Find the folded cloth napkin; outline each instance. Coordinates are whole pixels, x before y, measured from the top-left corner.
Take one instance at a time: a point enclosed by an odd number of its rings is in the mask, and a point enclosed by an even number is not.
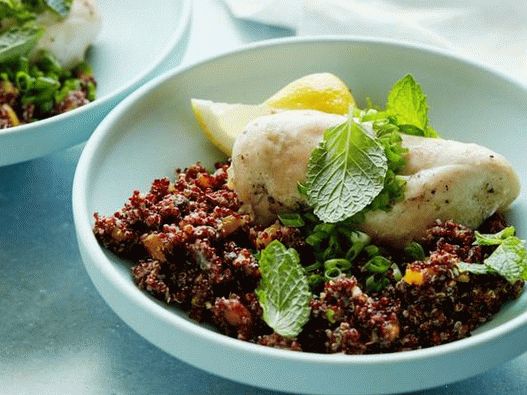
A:
[[[233,15],[238,18],[294,29],[297,35],[350,34],[358,36],[381,37],[423,43],[448,49],[476,59],[497,68],[513,77],[527,82],[527,0],[502,0],[498,1],[482,0],[302,0],[225,0]]]

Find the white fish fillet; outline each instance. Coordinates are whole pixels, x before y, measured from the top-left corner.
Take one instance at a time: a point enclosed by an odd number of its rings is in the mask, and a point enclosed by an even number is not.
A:
[[[33,51],[34,56],[41,50],[46,50],[52,53],[58,60],[63,67],[68,68],[73,67],[84,60],[86,50],[93,43],[101,29],[102,23],[101,16],[97,8],[94,0],[74,0],[69,14],[65,19],[61,19],[51,11],[47,11],[38,16],[37,21],[47,27],[44,34]]]
[[[403,145],[409,149],[403,173],[407,180],[404,200],[395,204],[390,212],[378,211],[368,213],[362,228],[378,242],[399,247],[422,237],[429,226],[437,219],[450,219],[473,228],[478,226],[493,213],[506,209],[519,194],[520,188],[519,179],[509,162],[502,156],[482,146],[441,139],[434,139],[403,135]],[[325,129],[343,122],[345,117],[308,110],[296,110],[260,117],[249,124],[244,133],[238,137],[233,148],[232,164],[229,173],[231,185],[259,223],[269,223],[275,219],[277,213],[297,210],[304,202],[297,190],[297,183],[304,180],[310,153],[319,142]]]

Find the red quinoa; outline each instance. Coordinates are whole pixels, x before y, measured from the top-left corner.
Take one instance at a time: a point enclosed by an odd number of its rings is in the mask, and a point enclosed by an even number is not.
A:
[[[390,277],[390,284],[380,292],[366,294],[363,274],[354,268],[353,275],[326,282],[310,301],[311,317],[297,339],[287,339],[273,332],[262,319],[262,311],[255,294],[260,276],[255,252],[264,248],[270,241],[277,239],[302,253],[305,243],[299,230],[275,224],[265,229],[251,224],[249,216],[239,212],[241,203],[226,183],[228,163],[218,163],[211,174],[200,163],[178,172],[174,183],[167,178],[155,180],[148,194],[135,191],[122,209],[109,218],[95,214],[94,232],[99,242],[118,255],[133,260],[132,276],[139,287],[165,303],[179,305],[196,321],[213,323],[222,333],[243,340],[272,347],[301,351],[356,354],[390,352],[434,346],[470,336],[471,331],[490,319],[506,301],[516,298],[523,288],[523,281],[512,284],[497,276],[459,273],[456,263],[460,261],[471,263],[479,262],[493,251],[488,247],[473,246],[474,231],[451,221],[434,223],[422,242],[429,256],[423,261],[410,262],[398,261],[401,271],[410,271],[421,280],[418,284]],[[495,233],[507,225],[503,218],[496,214],[483,224],[481,229]]]

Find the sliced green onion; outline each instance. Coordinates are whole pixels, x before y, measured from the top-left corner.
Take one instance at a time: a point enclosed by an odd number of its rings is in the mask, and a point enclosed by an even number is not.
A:
[[[367,245],[371,243],[371,238],[365,233],[356,231],[352,233],[350,240],[352,244],[351,248],[347,251],[346,255],[346,259],[353,261]]]
[[[79,73],[89,76],[90,76],[93,74],[92,67],[88,64],[89,63],[83,62],[77,66],[76,69]]]
[[[330,259],[325,261],[324,263],[324,267],[327,271],[333,268],[337,268],[341,270],[341,271],[345,271],[350,269],[352,265],[350,261],[346,259],[340,258],[336,258],[334,259]]]
[[[48,73],[53,73],[59,75],[63,72],[63,69],[57,59],[48,52],[45,52],[38,61],[38,64],[42,70]]]
[[[335,228],[335,224],[325,223],[320,223],[315,226],[313,230],[314,233],[324,233],[329,235]]]
[[[34,85],[34,89],[43,91],[50,90],[48,91],[53,91],[57,90],[60,86],[60,85],[59,81],[49,77],[38,77],[35,81]]]
[[[333,324],[334,323],[336,322],[334,317],[335,315],[335,311],[332,309],[327,309],[326,312],[326,317],[329,322]]]
[[[313,233],[309,235],[305,240],[307,244],[313,246],[311,247],[316,247],[318,246],[326,239],[327,235],[320,233]]]
[[[280,221],[284,226],[291,227],[301,227],[305,225],[305,223],[301,215],[297,213],[285,213],[283,214],[278,214],[278,217]]]
[[[349,240],[351,240],[353,236],[354,231],[351,229],[345,226],[338,226],[337,229],[338,233],[339,233]]]
[[[393,263],[390,268],[392,269],[394,279],[397,281],[400,281],[402,278],[403,277],[401,272],[397,264],[395,263]]]
[[[38,103],[41,111],[45,112],[49,112],[53,109],[54,105],[54,103],[52,99],[44,101],[40,100],[39,99]]]
[[[318,218],[311,212],[306,212],[308,213],[303,214],[304,217],[307,221],[315,223],[318,222]]]
[[[29,59],[26,57],[21,57],[19,60],[19,65],[18,70],[27,73],[31,72],[30,71]]]
[[[28,91],[32,89],[35,81],[35,79],[30,76],[27,72],[22,71],[18,71],[16,74],[15,81],[18,88],[22,91]]]
[[[384,276],[379,278],[376,274],[373,274],[366,279],[366,283],[365,283],[367,291],[379,292],[383,289],[389,284],[389,280],[385,277]]]
[[[326,270],[325,271],[324,276],[326,280],[335,280],[341,277],[342,277],[342,271],[337,267],[333,267],[333,268]]]
[[[304,270],[307,272],[311,272],[316,270],[322,267],[321,263],[320,262],[316,262],[312,264],[304,267]]]
[[[366,270],[373,273],[384,273],[389,269],[392,264],[392,262],[386,258],[382,256],[375,256],[369,260],[363,267]]]
[[[380,249],[376,246],[372,244],[368,245],[364,248],[364,249],[368,256],[372,257],[380,254]]]
[[[423,247],[418,243],[414,241],[407,245],[404,250],[406,256],[411,259],[415,261],[421,261],[425,259],[425,253]]]
[[[338,239],[336,234],[334,232],[329,235],[329,239],[328,246],[324,251],[322,254],[322,259],[325,260],[342,255],[342,250]]]
[[[96,85],[91,81],[90,80],[87,84],[87,99],[90,101],[92,101],[96,99]]]
[[[312,289],[317,287],[323,284],[324,282],[324,278],[319,274],[312,274],[308,276],[307,279],[309,285]]]

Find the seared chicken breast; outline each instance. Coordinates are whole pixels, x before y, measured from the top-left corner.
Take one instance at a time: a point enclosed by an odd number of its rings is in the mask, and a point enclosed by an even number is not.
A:
[[[478,226],[493,213],[506,209],[519,194],[520,188],[519,179],[509,162],[502,156],[480,145],[463,143],[455,141],[403,135],[403,144],[408,150],[403,175],[407,181],[404,200],[395,204],[390,211],[375,211],[367,213],[361,228],[378,242],[399,247],[422,237],[426,229],[437,219],[445,220],[450,219],[473,228]],[[231,185],[257,222],[267,224],[275,220],[277,213],[295,211],[306,205],[297,188],[298,183],[304,181],[310,154],[322,139],[324,131],[345,121],[345,117],[311,110],[293,110],[257,118],[249,124],[243,134],[238,137],[234,145],[229,177]]]
[[[385,212],[379,210],[367,213],[365,222],[362,226],[364,231],[377,240],[389,245],[400,246],[422,237],[425,231],[435,219],[446,220],[450,219],[475,229],[489,216],[508,207],[520,193],[519,178],[508,161],[503,156],[477,144],[470,144],[449,140],[427,138],[403,135],[403,146],[409,149],[406,159],[406,165],[403,171],[407,181],[404,200],[394,205],[392,210]]]
[[[256,222],[266,224],[275,220],[277,213],[296,210],[306,203],[298,192],[297,184],[305,178],[308,160],[311,152],[321,140],[324,131],[345,121],[346,117],[312,110],[292,110],[259,117],[247,125],[246,130],[236,139],[232,153],[232,163],[229,172],[229,182],[247,208],[254,216]]]

